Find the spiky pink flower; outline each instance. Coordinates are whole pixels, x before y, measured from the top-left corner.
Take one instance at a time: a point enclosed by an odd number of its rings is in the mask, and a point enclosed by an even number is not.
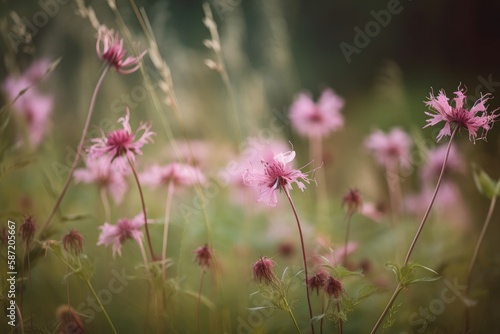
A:
[[[442,145],[438,147],[428,151],[425,163],[421,171],[421,176],[422,180],[427,181],[431,181],[439,176],[446,156],[447,149],[447,145]],[[451,172],[456,172],[463,173],[465,170],[465,164],[463,159],[456,147],[452,144],[449,152],[448,159],[445,166],[446,171],[444,175],[448,175],[450,171]]]
[[[387,135],[380,130],[377,130],[369,136],[365,143],[366,148],[373,153],[378,163],[384,166],[398,162],[402,166],[408,166],[410,163],[410,148],[412,145],[412,140],[404,131],[397,127],[391,130]]]
[[[132,219],[124,218],[118,220],[114,225],[106,223],[98,228],[102,229],[98,240],[97,245],[103,245],[107,246],[111,245],[113,250],[113,257],[118,253],[121,257],[121,248],[124,242],[129,239],[133,239],[140,245],[142,245],[142,239],[143,233],[140,228],[144,225],[144,215],[141,213]]]
[[[280,153],[275,155],[272,162],[261,161],[264,167],[264,170],[249,169],[243,173],[243,180],[246,186],[257,186],[260,190],[260,196],[257,202],[266,203],[270,206],[275,206],[277,203],[277,191],[285,189],[290,190],[292,189],[292,183],[296,183],[300,190],[302,191],[306,188],[303,182],[298,180],[301,179],[309,184],[310,181],[306,174],[302,173],[300,170],[292,168],[289,164],[292,162],[295,157],[295,151],[289,151],[284,153]]]
[[[333,89],[325,89],[322,93],[317,103],[315,103],[308,94],[303,93],[299,94],[291,106],[289,113],[289,117],[295,130],[300,134],[307,137],[326,137],[332,132],[341,128],[344,124],[344,119],[340,112],[344,105],[344,100],[334,93]]]
[[[327,280],[328,276],[328,275],[324,270],[320,269],[315,272],[315,274],[309,277],[306,283],[308,287],[311,291],[316,290],[317,294],[318,296],[319,294],[319,290],[323,288]]]
[[[199,247],[192,252],[195,254],[195,259],[198,263],[198,265],[203,269],[201,270],[206,270],[211,267],[212,259],[212,252],[208,246],[209,245],[205,245],[201,247]]]
[[[340,295],[345,293],[345,291],[341,282],[331,276],[328,276],[324,284],[324,289],[325,291],[330,297],[333,296],[337,299]]]
[[[100,138],[95,138],[91,140],[94,144],[90,148],[90,156],[94,158],[102,156],[109,156],[113,162],[117,157],[126,157],[135,162],[135,156],[142,154],[141,148],[149,142],[154,142],[152,138],[155,134],[154,132],[150,131],[151,127],[150,123],[141,123],[135,133],[133,133],[129,122],[130,118],[130,113],[127,107],[125,117],[120,118],[118,122],[122,124],[123,129],[115,130],[105,135],[101,129],[102,137]]]
[[[263,280],[265,284],[270,284],[274,282],[277,278],[274,271],[275,262],[272,260],[265,257],[260,257],[260,259],[255,262],[252,266],[253,273],[254,279],[262,283]]]
[[[167,166],[154,166],[149,170],[141,174],[141,180],[144,185],[148,185],[155,187],[162,185],[166,185],[172,182],[176,186],[181,186],[185,187],[192,186],[196,184],[204,184],[206,181],[205,177],[199,169],[186,164],[178,163],[174,162],[166,165]]]
[[[348,215],[351,215],[360,210],[363,204],[362,198],[361,194],[359,190],[355,188],[351,188],[343,197],[342,202],[342,206],[346,205],[347,207],[347,211]]]
[[[131,56],[125,57],[125,50],[123,46],[123,39],[119,37],[118,32],[114,33],[114,31],[110,30],[103,26],[101,26],[98,32],[98,37],[96,45],[96,51],[99,58],[115,68],[119,73],[128,74],[133,72],[139,69],[141,60],[147,51],[142,52],[138,57]]]
[[[475,142],[476,139],[486,139],[487,133],[495,119],[499,115],[494,115],[494,111],[488,115],[486,102],[492,98],[491,94],[487,94],[480,97],[473,105],[470,110],[465,108],[466,98],[466,90],[458,87],[458,91],[454,92],[455,96],[454,101],[455,107],[451,106],[444,90],[440,90],[436,98],[432,91],[429,97],[425,104],[430,108],[431,112],[424,113],[432,118],[426,120],[427,124],[424,128],[435,125],[441,122],[445,123],[438,135],[436,140],[440,141],[445,136],[451,136],[451,132],[455,127],[467,129],[471,141]],[[483,129],[481,136],[478,138],[478,130]]]
[[[89,156],[85,160],[86,164],[86,168],[78,169],[74,171],[74,178],[76,182],[89,183],[93,183],[107,190],[117,204],[121,203],[123,197],[127,190],[128,186],[126,179],[127,169],[117,168],[112,164],[110,162],[108,157],[98,157],[96,158]]]

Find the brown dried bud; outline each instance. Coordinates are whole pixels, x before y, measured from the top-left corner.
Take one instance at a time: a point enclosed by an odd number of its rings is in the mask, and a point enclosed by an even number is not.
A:
[[[211,266],[212,258],[212,252],[206,243],[205,245],[194,250],[193,252],[195,255],[195,261],[197,261],[199,266],[204,270],[206,270]]]
[[[36,229],[36,226],[34,218],[30,215],[28,215],[24,217],[24,221],[22,225],[20,226],[19,233],[21,237],[21,238],[27,245],[31,242],[34,237]]]
[[[324,289],[325,291],[330,297],[333,296],[337,299],[343,292],[344,294],[344,289],[342,283],[338,280],[334,278],[330,275],[326,280],[324,285]]]
[[[361,195],[358,189],[353,188],[348,191],[348,193],[344,195],[342,202],[342,206],[347,205],[347,212],[350,216],[351,215],[360,210],[363,204]]]
[[[327,273],[323,270],[317,270],[315,274],[307,278],[307,285],[311,292],[315,289],[316,289],[318,295],[319,295],[319,291],[324,285],[328,277]]]
[[[83,250],[83,247],[84,239],[83,235],[73,228],[71,231],[66,234],[63,238],[63,246],[66,251],[70,253],[72,253],[76,255],[80,254]]]
[[[277,279],[274,273],[273,269],[275,265],[275,262],[265,257],[262,257],[254,263],[252,267],[254,279],[260,282],[264,281],[264,283],[268,284],[272,283],[276,279]]]
[[[71,306],[67,305],[62,305],[57,309],[56,313],[56,317],[59,323],[59,325],[56,331],[57,334],[84,334],[84,328],[83,323],[79,315]]]

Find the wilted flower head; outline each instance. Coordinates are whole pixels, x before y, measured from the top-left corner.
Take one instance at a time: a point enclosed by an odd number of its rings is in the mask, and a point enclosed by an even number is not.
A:
[[[409,165],[410,161],[410,148],[412,144],[411,138],[402,130],[396,127],[391,130],[387,135],[380,130],[377,130],[369,136],[365,143],[366,148],[372,152],[379,164],[386,166],[395,162],[399,162],[400,165],[405,166]]]
[[[358,189],[352,188],[345,194],[342,201],[342,206],[346,205],[348,214],[351,215],[360,210],[363,204],[362,198],[360,193]]]
[[[208,245],[204,245],[204,246],[198,248],[193,251],[195,255],[195,259],[200,267],[204,270],[206,270],[211,266],[212,260],[212,253]]]
[[[66,251],[77,255],[83,251],[83,245],[84,239],[83,235],[73,228],[71,231],[66,234],[63,238],[63,246]]]
[[[104,155],[110,157],[112,161],[119,157],[126,157],[135,162],[135,156],[142,154],[141,148],[148,142],[153,142],[152,136],[156,134],[150,130],[151,128],[151,123],[141,123],[138,129],[133,133],[129,122],[130,120],[130,113],[127,107],[125,118],[124,116],[117,121],[122,124],[123,129],[115,130],[110,132],[106,135],[102,131],[102,138],[95,138],[91,140],[94,144],[90,148],[90,153],[91,157],[96,158]],[[138,137],[138,136],[142,130],[143,134]]]
[[[345,292],[342,283],[338,280],[332,277],[333,276],[328,276],[324,284],[324,289],[325,291],[330,297],[333,296],[337,298],[342,294]]]
[[[24,217],[24,219],[23,223],[20,227],[19,232],[22,240],[27,244],[29,244],[32,240],[35,234],[36,228],[36,224],[34,218],[30,215],[28,215]]]
[[[458,127],[462,127],[468,130],[470,140],[475,142],[476,139],[485,139],[488,131],[492,126],[493,122],[498,115],[494,115],[494,111],[488,115],[486,102],[493,97],[489,93],[480,97],[469,110],[465,108],[466,99],[465,90],[458,87],[458,91],[454,92],[455,96],[454,101],[455,107],[451,106],[444,90],[440,90],[437,97],[431,92],[429,98],[425,103],[432,111],[424,113],[432,118],[426,120],[427,124],[424,128],[435,125],[443,121],[445,123],[437,137],[439,142],[444,136],[451,136],[451,131]],[[482,128],[482,135],[478,138],[478,131]]]
[[[327,280],[328,276],[328,275],[325,271],[320,269],[315,272],[315,274],[309,277],[308,278],[306,283],[308,287],[312,292],[315,288],[319,296],[319,290],[323,288]]]
[[[111,195],[115,203],[119,204],[122,200],[128,186],[126,179],[127,169],[119,168],[110,163],[109,158],[104,156],[96,157],[88,156],[85,161],[86,163],[86,168],[76,169],[74,173],[74,178],[76,182],[89,183],[93,183],[107,190]]]
[[[293,168],[289,165],[295,157],[295,151],[291,151],[275,155],[272,162],[261,161],[264,167],[264,170],[256,170],[254,169],[245,171],[243,176],[244,185],[260,187],[260,196],[257,202],[266,203],[270,206],[275,206],[277,203],[277,197],[276,192],[279,190],[292,190],[292,183],[296,183],[299,188],[302,192],[305,188],[304,183],[298,180],[301,179],[309,184],[310,179],[303,173],[299,170]]]
[[[125,50],[123,46],[123,39],[119,37],[118,32],[114,33],[114,31],[110,30],[103,26],[101,26],[98,32],[98,37],[96,45],[96,51],[99,58],[107,63],[111,66],[115,67],[118,72],[124,74],[129,74],[140,68],[140,61],[145,54],[146,50],[136,57],[132,56],[125,57]]]
[[[56,311],[56,317],[59,323],[58,327],[56,331],[57,334],[84,334],[84,326],[80,316],[78,312],[68,305],[61,305]]]
[[[133,239],[140,245],[142,245],[142,234],[141,228],[144,224],[144,217],[142,213],[131,219],[125,218],[119,219],[115,225],[113,225],[106,223],[98,228],[102,229],[98,240],[97,245],[106,245],[104,246],[112,245],[113,253],[113,257],[118,253],[121,257],[121,245],[128,239]]]
[[[260,257],[260,259],[255,262],[252,267],[254,279],[262,283],[263,280],[265,284],[270,284],[277,279],[274,270],[275,262],[265,257]]]
[[[167,185],[172,182],[174,185],[183,187],[192,186],[196,184],[203,184],[207,181],[204,176],[198,168],[190,165],[175,162],[165,165],[167,166],[154,166],[148,171],[141,174],[141,180],[144,185],[148,185],[155,187],[162,185]]]
[[[333,90],[329,89],[325,89],[320,96],[318,103],[314,103],[310,96],[303,93],[299,94],[290,108],[289,117],[295,130],[300,134],[307,137],[325,137],[332,132],[337,130],[343,126],[344,122],[343,117],[340,112],[344,105],[344,100],[335,94]]]
[[[422,180],[427,181],[431,181],[439,176],[446,156],[447,149],[447,145],[442,145],[438,147],[429,151],[428,151],[425,164],[422,168],[421,173]],[[464,161],[462,157],[454,145],[452,144],[449,152],[448,159],[446,163],[445,168],[447,172],[458,172],[463,173],[465,169],[465,165]]]

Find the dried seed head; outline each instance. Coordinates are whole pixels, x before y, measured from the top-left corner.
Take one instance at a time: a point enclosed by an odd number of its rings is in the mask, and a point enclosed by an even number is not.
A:
[[[84,334],[84,328],[83,323],[79,315],[71,306],[67,305],[62,305],[57,309],[56,313],[56,317],[59,323],[59,325],[56,331],[57,334]]]
[[[194,250],[193,252],[195,255],[195,260],[198,264],[203,270],[207,270],[211,265],[212,259],[212,252],[206,243],[205,245]]]
[[[325,291],[330,297],[333,296],[337,299],[341,294],[345,292],[342,283],[338,280],[332,277],[333,276],[328,276],[324,284],[324,289]]]
[[[71,231],[66,234],[63,238],[63,244],[64,248],[67,252],[72,253],[76,255],[80,254],[83,250],[83,245],[84,239],[83,235],[73,228]]]
[[[351,215],[360,210],[363,204],[361,195],[358,189],[354,188],[351,188],[344,196],[342,202],[342,206],[346,205],[347,207],[347,212],[350,216]]]
[[[252,267],[254,279],[260,282],[264,281],[265,284],[269,284],[273,282],[276,278],[273,269],[275,265],[275,262],[265,257],[262,257],[254,263]]]
[[[27,244],[29,244],[32,240],[35,234],[36,228],[35,220],[34,219],[31,215],[28,215],[24,217],[24,219],[23,223],[20,227],[19,232],[22,240]]]
[[[307,285],[310,290],[311,291],[315,289],[316,289],[318,295],[319,295],[319,291],[324,285],[328,277],[327,273],[323,270],[318,270],[314,275],[309,277],[307,281]]]

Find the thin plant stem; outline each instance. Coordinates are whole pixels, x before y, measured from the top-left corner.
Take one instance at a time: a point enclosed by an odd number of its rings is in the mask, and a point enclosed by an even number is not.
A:
[[[343,332],[343,326],[342,319],[339,318],[339,333],[342,334]],[[340,306],[340,302],[337,302],[337,309],[340,314],[341,311]]]
[[[477,241],[473,255],[467,271],[466,287],[465,296],[468,297],[470,292],[471,285],[472,279],[472,274],[477,258],[481,246],[492,216],[496,205],[496,195],[491,200],[487,215],[481,232],[478,241]],[[466,305],[465,312],[465,324],[464,333],[469,333],[470,329],[470,317],[469,306]]]
[[[396,159],[391,163],[387,163],[386,168],[386,179],[388,188],[389,198],[391,206],[391,211],[392,223],[395,227],[399,221],[401,201],[402,196],[400,179],[399,172],[399,163]]]
[[[141,238],[141,242],[138,243],[141,253],[141,255],[143,259],[146,269],[149,267],[148,261],[145,249]]]
[[[32,282],[31,277],[30,258],[29,247],[29,243],[27,243],[26,248],[28,264],[28,281],[30,296],[30,331],[33,331],[33,309]]]
[[[152,246],[148,225],[146,209],[143,193],[141,185],[135,168],[134,165],[128,156],[127,155],[127,159],[131,168],[133,174],[139,191],[142,208],[144,217],[145,228],[148,244],[151,257],[154,262],[155,259],[155,255]]]
[[[175,188],[175,185],[173,181],[169,181],[168,186],[167,195],[165,207],[164,228],[163,234],[162,251],[162,271],[163,279],[166,280],[166,256],[167,250],[168,232],[170,219],[170,215],[173,196]]]
[[[299,334],[301,334],[301,332],[295,317],[293,314],[292,310],[289,308],[288,312],[290,316],[291,317],[296,329]]]
[[[404,261],[404,266],[408,264],[409,261],[414,248],[426,222],[433,205],[442,181],[446,165],[449,155],[453,139],[457,131],[458,127],[456,127],[453,131],[450,138],[447,148],[446,153],[441,170],[434,193],[420,225],[410,246]]]
[[[202,270],[202,272],[200,276],[199,288],[198,291],[197,310],[197,325],[198,333],[201,333],[200,326],[200,305],[202,289],[203,280],[205,272],[205,270]]]
[[[18,323],[21,331],[21,334],[24,334],[24,323],[21,311],[19,307],[16,302],[15,307],[16,305],[16,311],[18,315],[19,319]]]
[[[352,213],[347,213],[346,216],[346,233],[344,247],[344,253],[343,264],[345,267],[347,263],[348,253],[348,245],[350,230],[350,226],[352,215]]]
[[[319,202],[323,202],[327,200],[326,175],[325,169],[323,161],[323,139],[320,137],[314,137],[309,139],[309,143],[310,147],[309,148],[311,156],[311,160],[313,160],[317,166],[322,164],[323,168],[319,168],[317,172],[318,196]]]
[[[94,90],[91,100],[87,117],[79,144],[78,145],[76,155],[63,188],[56,202],[44,224],[41,229],[40,234],[48,227],[52,219],[59,207],[63,199],[71,181],[75,170],[80,160],[91,119],[93,113],[98,92],[99,92],[103,81],[110,68],[107,64],[99,78]]]
[[[429,215],[430,211],[432,208],[443,178],[444,173],[450,150],[453,139],[459,127],[455,127],[451,134],[446,153],[441,170],[432,198],[421,222],[419,227],[409,248],[404,262],[403,266],[407,265],[410,259],[412,253]],[[402,288],[401,282],[399,283],[391,298],[385,308],[377,322],[371,332],[372,334],[376,332],[378,328],[381,324],[391,306]]]
[[[110,223],[111,217],[109,200],[107,195],[105,187],[101,186],[100,188],[100,192],[101,202],[102,202],[105,216],[105,221],[109,223]]]
[[[304,243],[300,220],[296,211],[296,209],[292,199],[289,193],[289,191],[286,187],[282,187],[288,199],[294,214],[297,224],[299,232],[300,237],[301,245],[303,260],[305,276],[305,280],[307,283],[308,279],[308,275],[307,262]],[[306,289],[308,305],[310,318],[311,320],[313,317],[312,308],[311,306],[309,289],[306,283]],[[314,334],[314,326],[311,322],[311,329],[313,334]]]
[[[85,279],[85,282],[88,287],[96,300],[98,304],[109,324],[114,334],[117,334],[117,332],[112,321],[111,320],[106,310],[100,300],[94,289],[89,280]]]

